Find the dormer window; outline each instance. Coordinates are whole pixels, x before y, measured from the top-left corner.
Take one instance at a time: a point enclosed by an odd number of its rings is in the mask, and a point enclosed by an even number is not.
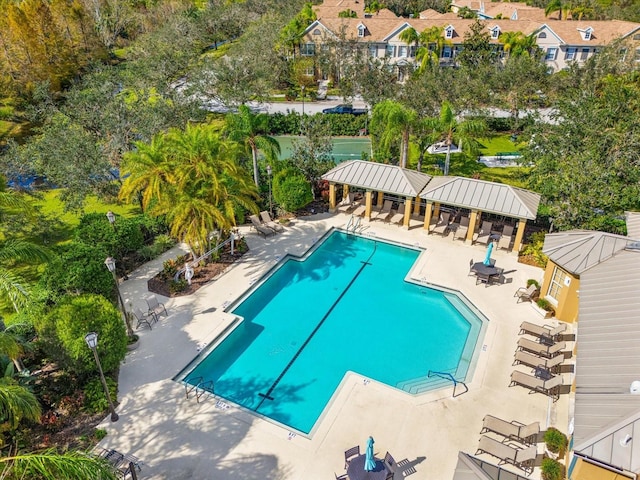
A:
[[[585,29],[578,29],[578,31],[580,32],[582,39],[583,40],[591,40],[593,31],[593,29],[592,27],[588,27]]]
[[[497,25],[490,30],[491,32],[491,38],[494,39],[498,39],[500,35],[500,29]]]
[[[446,27],[445,32],[445,38],[449,39],[453,38],[454,29],[453,26],[450,25]]]
[[[366,28],[364,25],[360,24],[359,24],[357,28],[358,33],[358,37],[363,37],[365,36],[365,32]]]

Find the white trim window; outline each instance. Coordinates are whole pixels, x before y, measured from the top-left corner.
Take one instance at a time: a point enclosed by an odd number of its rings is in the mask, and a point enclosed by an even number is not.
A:
[[[549,47],[546,52],[545,61],[554,61],[556,58],[558,49],[555,47]]]
[[[407,58],[408,56],[408,46],[399,46],[398,49],[398,57],[403,58]]]
[[[315,54],[315,43],[306,43],[300,45],[300,54],[303,56],[314,56]]]
[[[450,26],[445,29],[445,38],[449,39],[453,38],[454,28]]]
[[[590,49],[587,47],[583,47],[581,50],[580,60],[582,61],[586,61],[588,58]]]
[[[569,279],[567,275],[563,270],[556,266],[555,265],[554,270],[547,293],[546,297],[557,306],[561,291],[564,286],[568,284],[567,281]]]
[[[584,40],[589,40],[591,39],[592,31],[589,29],[588,29],[584,31]]]
[[[358,33],[358,37],[364,37],[365,35],[365,31],[366,29],[364,25],[360,24],[357,28]]]
[[[443,50],[442,51],[442,58],[452,58],[453,56],[453,50],[451,46],[444,46]]]
[[[369,45],[368,49],[370,57],[375,58],[378,56],[378,50],[377,45]]]
[[[498,27],[494,27],[491,31],[491,38],[494,39],[498,39],[500,35],[500,28]]]
[[[391,58],[395,57],[395,46],[393,45],[387,44],[385,50],[385,56]]]
[[[565,54],[565,60],[568,61],[572,61],[576,59],[577,53],[577,48],[575,47],[568,47]]]

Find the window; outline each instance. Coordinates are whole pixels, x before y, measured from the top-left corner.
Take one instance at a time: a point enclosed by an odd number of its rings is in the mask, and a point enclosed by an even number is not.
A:
[[[321,33],[320,29],[314,29],[313,31],[313,35],[321,35]]]
[[[408,54],[408,47],[406,46],[399,46],[398,53],[398,57],[405,58],[407,58]]]
[[[633,36],[633,40],[640,40],[640,34],[636,34]]]
[[[494,28],[491,32],[491,38],[494,39],[498,39],[500,34],[500,29],[498,28]]]
[[[378,50],[376,45],[369,45],[368,49],[369,53],[369,56],[374,58],[377,57],[377,50]]]
[[[394,57],[395,55],[395,46],[393,45],[387,45],[385,51],[385,56],[388,57]]]
[[[454,29],[451,27],[447,27],[445,31],[445,38],[450,39],[454,36],[453,35]]]
[[[588,58],[589,50],[588,46],[587,48],[582,48],[581,53],[580,60],[584,61],[585,60]]]
[[[442,57],[445,58],[451,58],[452,56],[452,48],[449,46],[445,46],[443,49],[442,53]]]
[[[587,29],[584,33],[584,40],[590,40],[591,38],[592,31],[589,29]]]
[[[547,34],[545,32],[541,32],[540,34],[539,32],[538,38],[541,39],[545,39],[547,38]]]
[[[635,62],[640,62],[640,48],[635,50]]]
[[[547,50],[545,58],[545,61],[552,61],[556,59],[557,52],[557,48],[553,47],[551,47],[547,49]]]
[[[571,61],[576,59],[577,48],[573,47],[568,47],[565,54],[565,60],[567,61]]]
[[[556,266],[554,270],[548,290],[547,295],[551,299],[557,304],[562,289],[567,283],[564,282],[571,281],[563,270]]]
[[[311,56],[315,55],[315,44],[313,43],[309,43],[305,44],[300,45],[300,51],[301,55],[306,56]]]
[[[358,32],[358,37],[364,37],[365,35],[365,27],[363,25],[359,25],[357,28]]]

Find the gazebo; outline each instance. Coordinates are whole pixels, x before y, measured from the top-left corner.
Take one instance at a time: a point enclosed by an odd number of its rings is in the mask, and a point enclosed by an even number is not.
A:
[[[523,189],[503,184],[470,178],[447,176],[435,177],[397,166],[361,160],[354,160],[339,164],[321,177],[329,182],[329,193],[330,211],[336,211],[336,184],[342,184],[344,198],[348,196],[349,188],[364,188],[366,205],[365,218],[370,221],[373,204],[373,193],[378,191],[377,206],[381,208],[385,194],[397,197],[404,197],[405,207],[404,227],[408,229],[411,218],[424,219],[424,228],[428,234],[431,219],[438,217],[442,205],[470,210],[470,227],[465,240],[472,241],[476,225],[480,222],[482,213],[494,214],[519,220],[513,250],[518,252],[522,242],[527,220],[535,220],[540,198],[539,194]],[[422,200],[425,202],[424,216],[420,216]]]
[[[370,221],[373,204],[373,193],[378,191],[377,200],[377,206],[382,207],[384,194],[388,194],[405,198],[405,214],[403,222],[404,227],[409,228],[409,224],[412,214],[412,204],[414,215],[419,215],[420,209],[420,200],[418,195],[433,177],[416,171],[401,168],[397,166],[361,160],[353,160],[340,164],[322,176],[323,179],[328,181],[330,186],[329,195],[330,211],[335,211],[336,205],[336,184],[344,184],[343,193],[345,199],[350,187],[361,188],[365,190],[365,218]]]

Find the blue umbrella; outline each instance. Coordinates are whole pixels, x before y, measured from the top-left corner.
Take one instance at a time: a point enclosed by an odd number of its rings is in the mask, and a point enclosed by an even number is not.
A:
[[[374,443],[374,439],[370,436],[368,439],[367,443],[365,459],[364,468],[367,471],[373,471],[376,467],[376,463],[374,457],[374,452],[373,447]]]
[[[487,265],[491,265],[491,255],[493,248],[493,242],[489,242],[486,255],[483,264],[489,266]]]

